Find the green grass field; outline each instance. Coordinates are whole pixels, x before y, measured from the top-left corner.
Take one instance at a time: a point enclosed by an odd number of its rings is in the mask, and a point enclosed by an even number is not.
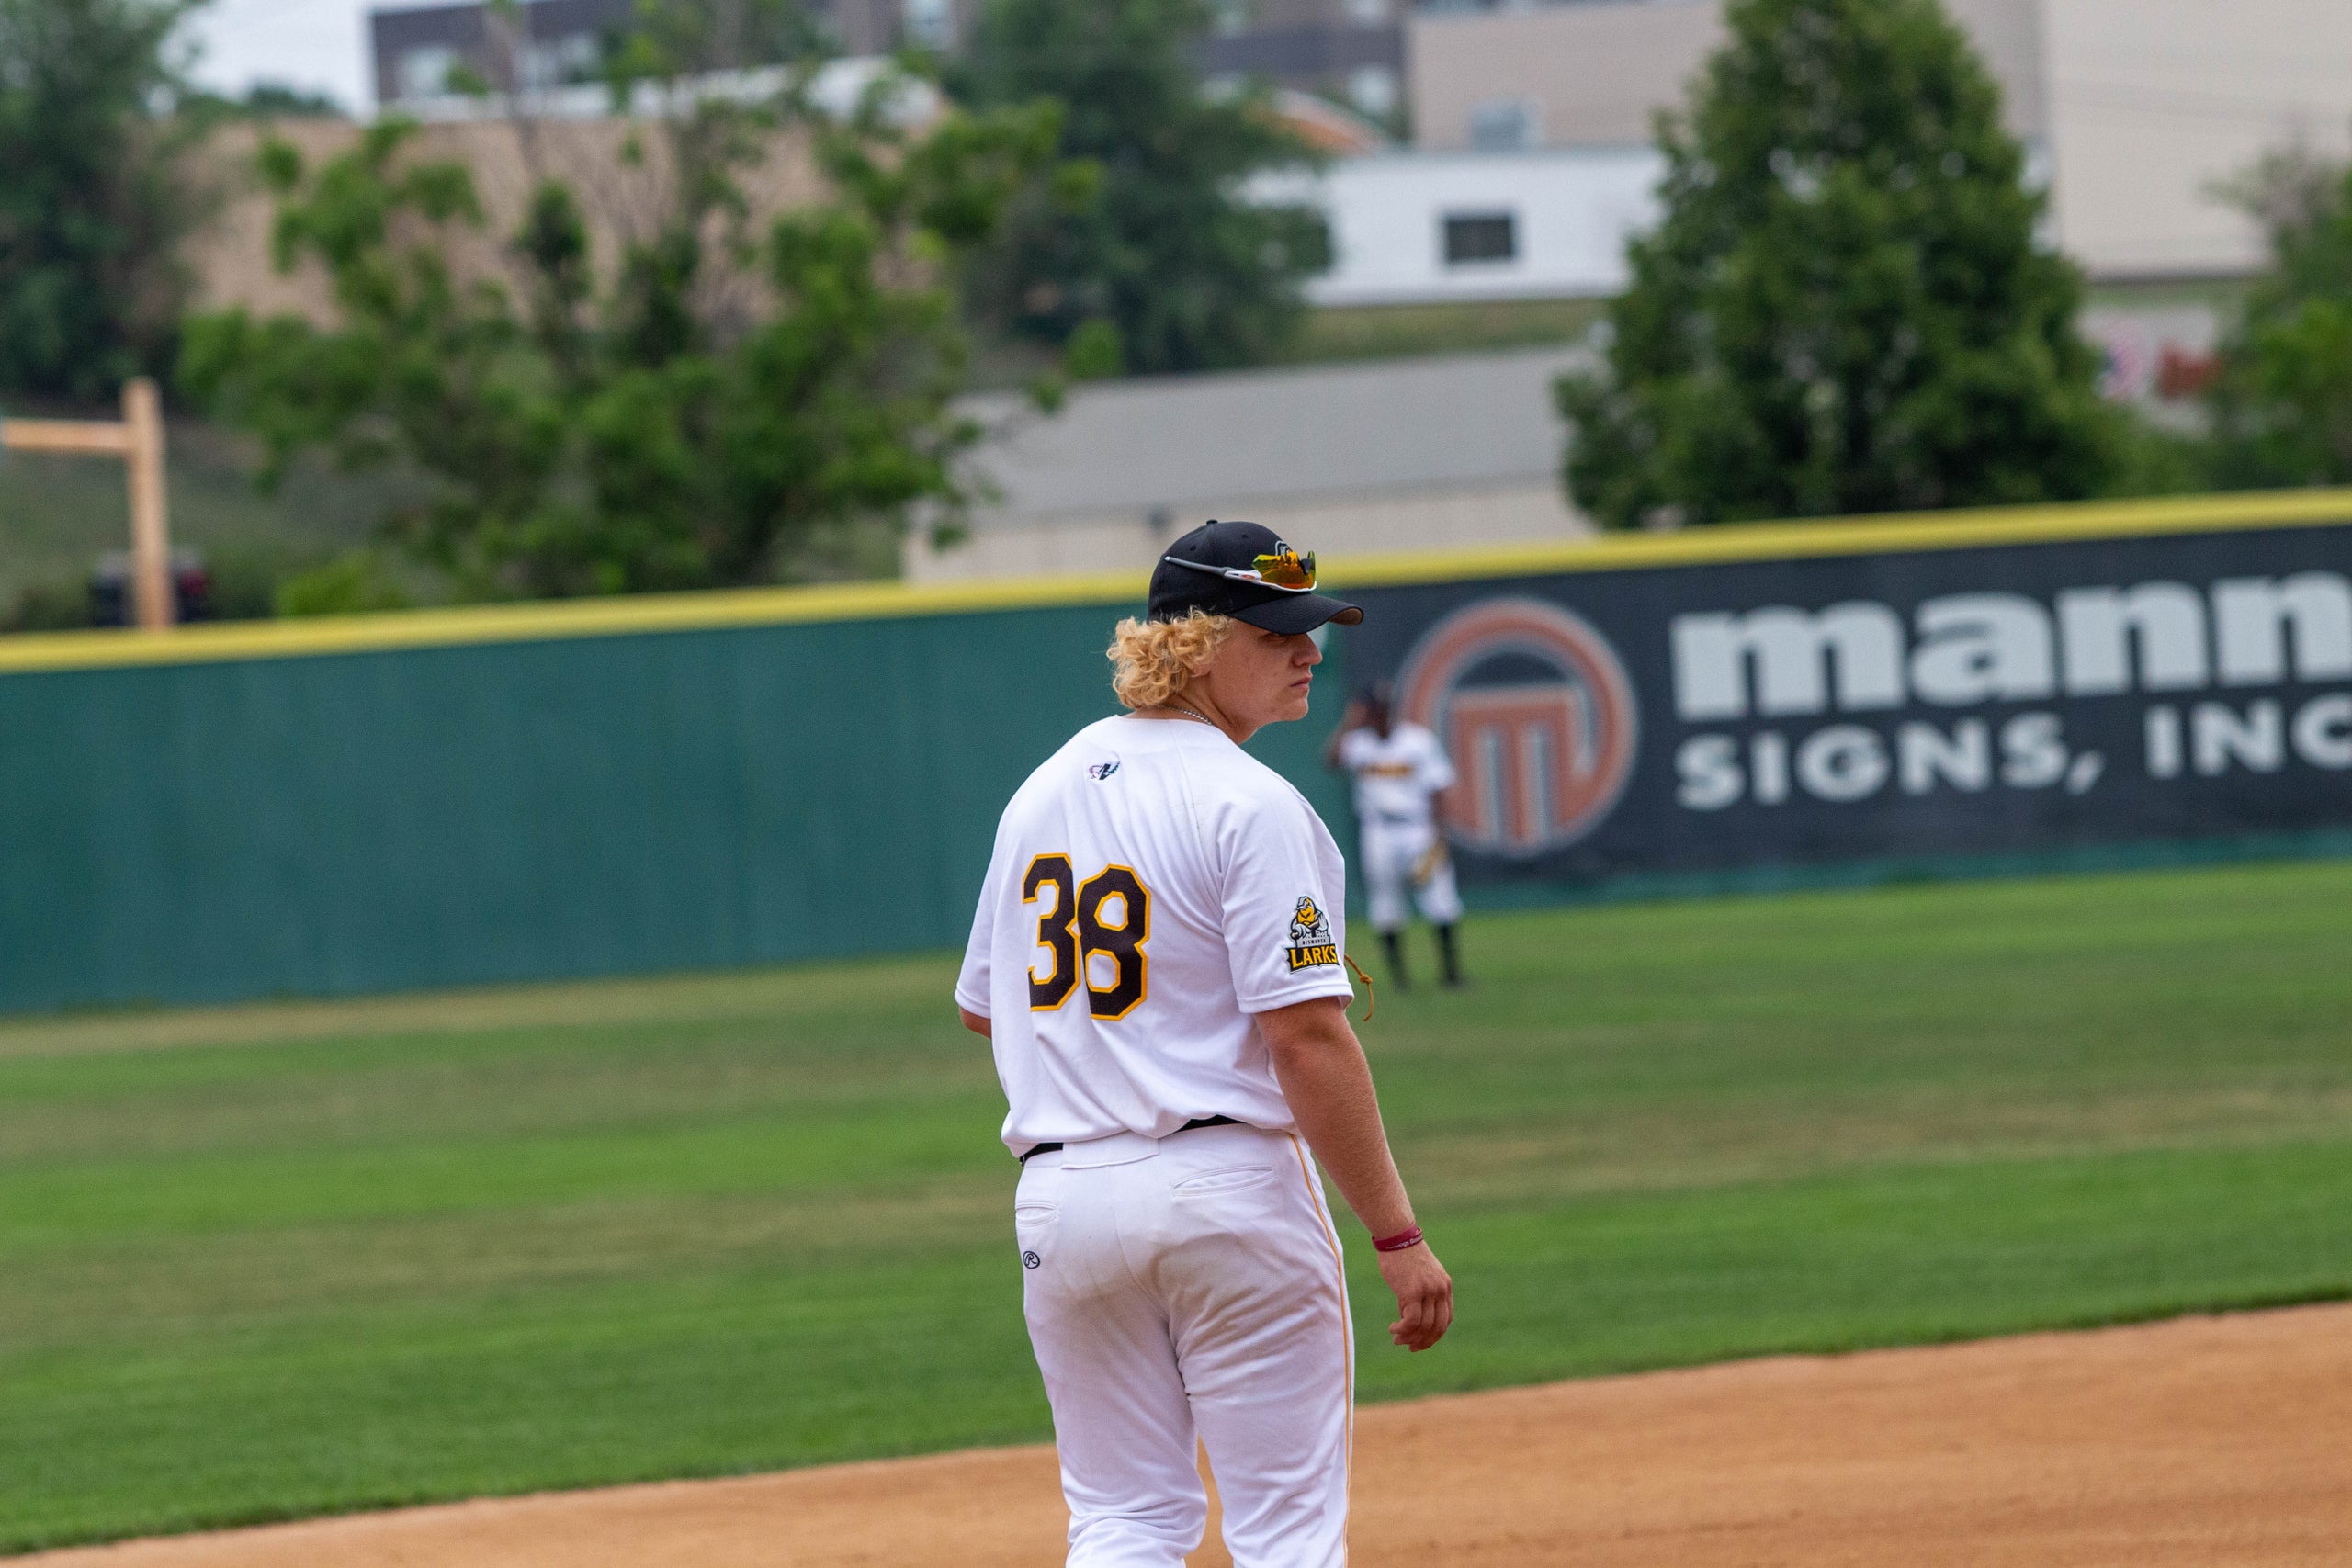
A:
[[[794,971],[367,1002],[18,1021],[0,1027],[0,1538],[7,1549],[495,1492],[728,1472],[1046,1437],[1047,1416],[1021,1329],[998,1093],[983,1046],[954,1025],[945,957]],[[1374,1331],[1387,1311],[1352,1225],[1366,1395],[1382,1398],[1796,1348],[1836,1349],[2352,1293],[2352,863],[1549,911],[1473,921],[1471,992],[1383,997],[1368,1034],[1402,1162],[1461,1292],[1459,1326],[1438,1351],[1408,1360]]]

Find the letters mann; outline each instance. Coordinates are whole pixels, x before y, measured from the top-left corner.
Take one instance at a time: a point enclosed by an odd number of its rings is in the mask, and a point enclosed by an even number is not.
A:
[[[1961,592],[1919,602],[1908,622],[1889,604],[1855,600],[1811,612],[1787,606],[1679,615],[1669,627],[1677,716],[1688,726],[1746,723],[1745,732],[1691,734],[1676,751],[1679,804],[1698,811],[1787,799],[1792,787],[1826,801],[1860,801],[1892,786],[1917,795],[1939,788],[2093,788],[2107,762],[2098,752],[2070,750],[2058,713],[2034,710],[2000,718],[1908,719],[1886,734],[1861,724],[1837,723],[1798,735],[1755,721],[2132,695],[2238,692],[2237,697],[2152,703],[2143,712],[2143,766],[2153,779],[2219,774],[2234,767],[2273,773],[2295,761],[2322,769],[2352,770],[2352,692],[2323,693],[2298,702],[2245,694],[2245,689],[2352,680],[2352,584],[2340,573],[2314,570],[2279,578],[2232,577],[2200,589],[2177,581],[2064,589],[2049,603],[2014,592]]]

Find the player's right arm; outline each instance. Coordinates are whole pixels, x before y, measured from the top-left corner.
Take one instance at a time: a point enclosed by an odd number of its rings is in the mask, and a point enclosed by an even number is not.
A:
[[[1346,1000],[1324,997],[1256,1014],[1278,1081],[1304,1137],[1353,1212],[1375,1238],[1399,1235],[1415,1226],[1413,1210],[1387,1142],[1368,1064],[1346,1015]],[[1453,1281],[1426,1242],[1376,1257],[1383,1278],[1397,1297],[1399,1318],[1389,1325],[1393,1341],[1414,1352],[1430,1348],[1446,1333],[1453,1317]]]
[[[1414,1227],[1412,1209],[1389,1150],[1367,1061],[1345,1013],[1354,993],[1342,966],[1344,874],[1335,845],[1302,795],[1276,781],[1210,810],[1207,848],[1219,867],[1225,934],[1237,1000],[1255,1021],[1293,1119],[1349,1205],[1377,1238],[1397,1235]],[[1425,1244],[1379,1254],[1379,1268],[1399,1300],[1399,1319],[1390,1325],[1394,1342],[1418,1351],[1437,1343],[1452,1322],[1452,1281]],[[1303,942],[1294,935],[1302,920],[1326,928]]]

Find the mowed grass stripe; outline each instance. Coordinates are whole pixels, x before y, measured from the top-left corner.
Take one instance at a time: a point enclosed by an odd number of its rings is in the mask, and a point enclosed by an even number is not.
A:
[[[726,1472],[1045,1436],[1045,1410],[1022,1334],[998,1097],[984,1048],[953,1023],[950,958],[936,956],[820,969],[321,1005],[18,1021],[0,1031],[0,1550],[492,1492]],[[1463,1327],[1432,1356],[1385,1354],[1385,1302],[1351,1225],[1365,1393],[1376,1398],[1758,1353],[1926,1340],[2352,1292],[2352,865],[2323,863],[1548,912],[1474,920],[1469,993],[1383,992],[1368,1037],[1407,1171],[1463,1292]]]
[[[987,1128],[995,1107],[973,1095],[941,1105],[931,1096],[889,1107],[834,1108],[831,1119],[808,1114],[733,1121],[718,1127],[620,1128],[502,1140],[492,1151],[481,1142],[432,1142],[407,1148],[368,1146],[243,1156],[211,1153],[169,1163],[169,1181],[148,1180],[165,1161],[104,1161],[25,1173],[11,1180],[11,1213],[0,1225],[0,1261],[28,1245],[54,1247],[119,1234],[201,1234],[337,1218],[363,1219],[577,1202],[615,1191],[641,1196],[725,1195],[791,1187],[816,1196],[844,1188],[907,1184],[944,1171],[969,1171],[1002,1153],[972,1134]]]

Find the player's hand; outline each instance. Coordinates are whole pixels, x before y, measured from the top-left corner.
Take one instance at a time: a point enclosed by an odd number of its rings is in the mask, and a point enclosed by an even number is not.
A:
[[[1430,1348],[1446,1333],[1453,1320],[1453,1294],[1452,1279],[1425,1242],[1398,1251],[1376,1254],[1377,1263],[1385,1281],[1397,1297],[1400,1317],[1388,1326],[1393,1343],[1416,1352]]]

